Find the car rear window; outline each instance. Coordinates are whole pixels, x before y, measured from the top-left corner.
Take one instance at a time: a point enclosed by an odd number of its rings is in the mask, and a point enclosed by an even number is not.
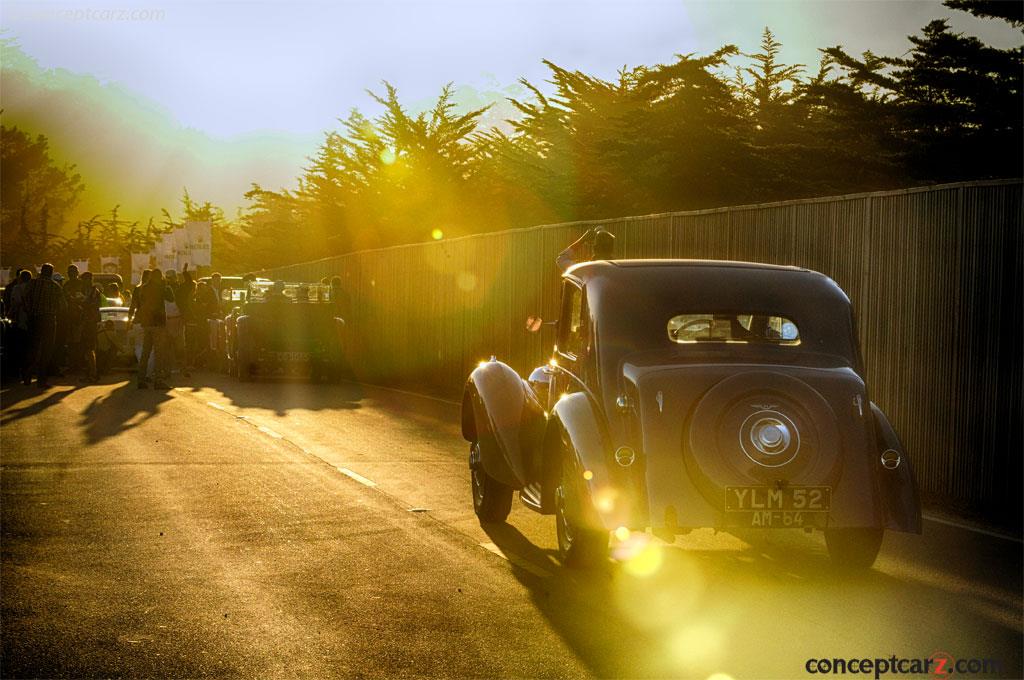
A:
[[[788,318],[779,315],[719,313],[708,312],[681,314],[669,318],[667,325],[669,340],[680,344],[708,342],[756,343],[767,343],[786,346],[800,345],[800,336],[798,326]]]

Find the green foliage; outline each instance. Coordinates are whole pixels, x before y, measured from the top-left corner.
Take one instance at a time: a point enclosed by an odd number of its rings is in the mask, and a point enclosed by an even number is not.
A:
[[[987,46],[976,38],[952,32],[946,20],[934,20],[923,28],[921,35],[909,37],[913,47],[904,57],[879,57],[866,53],[863,60],[855,59],[836,46],[825,51],[846,71],[846,81],[856,84],[867,84],[874,89],[873,98],[885,106],[879,107],[891,126],[891,138],[906,175],[918,181],[945,181],[1021,175],[1022,122],[1024,115],[1022,80],[1024,61],[1021,48],[1002,50]]]
[[[948,7],[968,12],[977,16],[984,18],[1002,19],[1016,27],[1024,26],[1024,4],[1018,0],[944,0],[943,4]]]
[[[33,139],[16,127],[0,126],[0,229],[4,259],[8,261],[25,261],[54,247],[56,230],[77,202],[84,188],[81,178],[72,165],[58,166],[50,157],[47,139],[41,135]]]

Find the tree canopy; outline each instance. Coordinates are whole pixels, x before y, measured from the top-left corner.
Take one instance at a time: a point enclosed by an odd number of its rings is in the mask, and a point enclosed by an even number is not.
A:
[[[747,55],[731,44],[705,55],[682,54],[667,63],[621,68],[615,78],[605,79],[546,61],[550,76],[546,85],[521,81],[531,96],[511,102],[518,114],[502,129],[484,127],[487,108],[458,112],[448,84],[427,111],[410,112],[391,83],[369,94],[382,111],[372,118],[354,109],[326,134],[294,187],[272,190],[254,184],[246,196],[250,206],[229,220],[214,205],[197,203],[185,191],[178,219],[209,219],[215,223],[214,257],[219,267],[235,271],[259,269],[367,248],[554,222],[690,209],[884,189],[939,182],[1022,176],[1022,48],[998,49],[955,31],[940,17],[909,38],[910,49],[900,57],[850,52],[843,46],[825,47],[815,68],[782,62],[782,41],[766,26],[758,51]],[[46,245],[47,225],[59,221],[82,187],[74,168],[57,168],[47,158],[45,141],[3,129],[3,230],[6,261],[12,243],[20,254]],[[176,223],[168,211],[143,229],[118,217],[116,210],[79,225],[76,248],[86,236],[135,248]],[[945,6],[1022,27],[1020,3],[946,0]]]

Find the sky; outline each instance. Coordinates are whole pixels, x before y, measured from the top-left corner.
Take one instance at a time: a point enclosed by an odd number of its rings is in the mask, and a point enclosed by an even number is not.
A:
[[[495,102],[482,123],[497,124],[516,112],[505,97],[527,97],[520,77],[547,90],[544,60],[611,80],[622,67],[674,62],[674,54],[707,54],[728,43],[756,53],[764,26],[769,26],[783,45],[782,60],[816,69],[820,48],[840,44],[853,53],[903,54],[909,47],[908,37],[934,18],[950,17],[954,28],[1002,48],[1021,44],[1021,33],[1004,24],[944,8],[938,0],[903,2],[879,0],[748,1],[654,0],[346,0],[335,1],[166,0],[0,1],[0,103],[4,124],[47,136],[53,158],[76,166],[87,188],[63,229],[120,204],[123,215],[142,221],[178,205],[184,188],[199,202],[210,200],[232,216],[247,205],[244,195],[254,182],[268,189],[293,188],[327,131],[335,130],[353,107],[371,116],[379,111],[366,90],[382,91],[383,79],[397,86],[401,102],[414,111],[427,109],[447,82],[455,84],[455,101],[462,111]]]
[[[999,22],[976,19],[932,1],[903,2],[838,0],[731,2],[636,0],[565,2],[554,0],[391,0],[324,2],[173,1],[34,2],[3,2],[0,24],[43,68],[63,68],[117,84],[165,108],[180,124],[223,139],[271,130],[309,135],[329,129],[353,107],[373,110],[365,89],[380,89],[381,79],[395,83],[404,102],[430,99],[448,82],[499,92],[523,77],[539,84],[547,77],[541,59],[609,78],[623,65],[665,63],[678,53],[707,53],[728,42],[748,52],[755,51],[763,26],[770,26],[784,45],[784,60],[816,66],[819,47],[841,44],[858,53],[866,49],[887,55],[906,51],[906,37],[937,16],[955,17],[954,26],[1001,46],[1019,43],[1021,34]]]

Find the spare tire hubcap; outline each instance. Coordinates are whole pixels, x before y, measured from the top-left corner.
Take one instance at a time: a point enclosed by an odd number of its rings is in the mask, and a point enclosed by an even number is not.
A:
[[[800,438],[796,427],[792,420],[783,414],[776,411],[762,410],[750,415],[740,426],[740,445],[747,457],[752,461],[765,467],[778,467],[792,461],[796,456],[800,447]]]

